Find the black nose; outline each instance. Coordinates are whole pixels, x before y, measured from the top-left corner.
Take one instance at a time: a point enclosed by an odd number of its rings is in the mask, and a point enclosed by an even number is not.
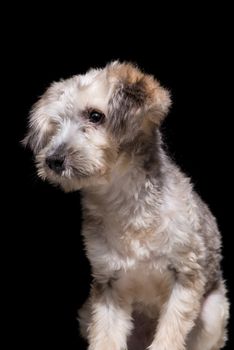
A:
[[[60,173],[65,169],[64,162],[65,159],[64,156],[52,155],[54,156],[48,156],[45,161],[48,167],[57,173]]]

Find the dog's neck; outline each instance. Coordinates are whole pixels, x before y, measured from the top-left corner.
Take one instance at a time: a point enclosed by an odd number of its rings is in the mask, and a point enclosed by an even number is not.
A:
[[[112,206],[120,208],[127,203],[133,208],[138,205],[139,201],[144,202],[152,190],[155,194],[161,186],[160,182],[163,152],[161,146],[161,139],[159,131],[157,129],[154,135],[155,136],[149,139],[143,137],[132,143],[122,145],[119,158],[108,177],[107,181],[100,185],[93,186],[84,190],[85,201],[92,202],[97,202],[101,203],[105,206]]]

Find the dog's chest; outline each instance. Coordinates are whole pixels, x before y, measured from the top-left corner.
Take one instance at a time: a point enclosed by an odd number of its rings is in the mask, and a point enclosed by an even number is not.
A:
[[[159,277],[168,270],[169,263],[166,252],[165,247],[163,251],[160,247],[163,243],[161,237],[161,233],[157,234],[154,227],[142,227],[134,225],[128,225],[124,230],[122,223],[118,222],[116,217],[111,220],[106,218],[105,222],[95,235],[91,233],[86,241],[86,244],[88,256],[94,271],[97,271],[98,275],[111,276],[115,274],[115,272],[123,271],[132,275],[137,271],[141,274],[144,270],[149,274],[155,274],[155,271],[159,271]]]
[[[113,224],[112,231],[102,233],[105,238],[104,240],[100,235],[95,244],[95,252],[93,249],[93,255],[89,257],[95,274],[95,278],[106,281],[110,281],[114,288],[124,293],[125,296],[130,298],[132,302],[146,304],[153,304],[159,306],[163,304],[169,294],[174,281],[174,276],[173,272],[169,267],[169,261],[167,257],[162,254],[153,246],[154,240],[151,236],[152,232],[135,232],[135,237],[132,236],[132,232],[116,233]]]
[[[169,264],[168,255],[169,247],[163,230],[161,221],[159,217],[158,205],[156,193],[157,189],[151,188],[152,184],[146,183],[143,189],[137,185],[137,179],[133,180],[132,177],[129,185],[129,180],[118,185],[118,190],[114,187],[107,193],[102,198],[89,195],[84,202],[86,210],[89,214],[85,221],[87,227],[83,226],[87,252],[95,278],[115,280],[117,277],[119,287],[124,286],[124,289],[139,291],[139,295],[144,295],[143,291],[149,294],[147,300],[151,292],[155,295],[155,286],[157,285],[163,289],[168,289],[168,282],[171,278],[171,272],[168,268]],[[152,191],[154,191],[155,198],[152,199]],[[147,190],[150,186],[151,191]]]
[[[115,288],[123,289],[125,294],[129,294],[135,303],[151,303],[162,304],[164,298],[169,292],[174,278],[173,273],[169,268],[170,263],[168,257],[169,247],[164,232],[159,228],[160,224],[156,209],[153,216],[151,211],[150,202],[142,204],[140,200],[136,201],[132,200],[127,202],[115,200],[115,206],[110,207],[101,205],[89,206],[90,214],[100,217],[99,224],[95,225],[87,219],[87,229],[84,225],[84,232],[86,247],[89,259],[91,263],[94,276],[100,283],[110,282],[114,284]],[[156,298],[156,291],[158,291],[158,297]]]
[[[159,306],[163,304],[170,292],[174,281],[174,273],[169,267],[169,262],[167,256],[162,255],[154,246],[154,241],[151,235],[151,231],[147,234],[139,232],[137,237],[133,238],[130,234],[130,237],[123,235],[121,240],[112,241],[114,248],[110,249],[115,254],[110,254],[108,259],[110,272],[114,277],[114,287],[120,290],[134,302],[142,304],[153,304]],[[112,270],[118,266],[118,270]]]

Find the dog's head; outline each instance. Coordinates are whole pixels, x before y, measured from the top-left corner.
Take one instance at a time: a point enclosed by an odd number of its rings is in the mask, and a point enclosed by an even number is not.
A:
[[[170,104],[169,94],[152,76],[144,74],[136,67],[130,64],[115,62],[100,70],[90,70],[86,75],[78,75],[66,80],[53,83],[33,108],[30,116],[28,133],[24,140],[24,144],[30,146],[35,155],[39,176],[61,186],[66,191],[75,190],[83,187],[100,183],[107,180],[126,146],[132,144],[143,135],[151,135],[168,111]]]

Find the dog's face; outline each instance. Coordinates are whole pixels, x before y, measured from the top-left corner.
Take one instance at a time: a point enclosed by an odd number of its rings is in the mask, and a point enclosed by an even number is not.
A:
[[[100,184],[108,180],[122,153],[126,151],[126,146],[138,140],[140,135],[150,136],[153,129],[158,126],[170,107],[170,100],[168,92],[151,76],[144,74],[131,64],[113,62],[101,70],[90,70],[86,75],[79,75],[57,83],[53,83],[33,108],[30,117],[28,133],[24,141],[34,151],[39,176],[61,186],[66,191],[76,190],[87,186]]]

